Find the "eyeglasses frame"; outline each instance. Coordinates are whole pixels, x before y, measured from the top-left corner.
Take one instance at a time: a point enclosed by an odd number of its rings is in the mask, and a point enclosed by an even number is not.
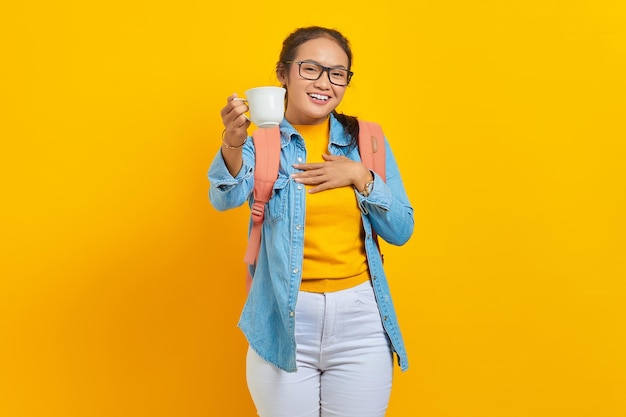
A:
[[[306,60],[302,61],[285,61],[284,64],[298,64],[298,70],[299,76],[303,78],[308,80],[313,81],[319,80],[324,72],[326,72],[330,83],[337,86],[346,87],[348,86],[354,73],[351,71],[344,68],[338,67],[327,67],[320,64],[314,61]],[[302,76],[301,71],[301,65],[304,63],[313,64],[318,66],[322,68],[322,70],[317,78],[312,79]],[[348,75],[347,82],[345,85],[337,84],[332,81],[330,74],[330,70],[339,70],[337,69],[347,71]]]

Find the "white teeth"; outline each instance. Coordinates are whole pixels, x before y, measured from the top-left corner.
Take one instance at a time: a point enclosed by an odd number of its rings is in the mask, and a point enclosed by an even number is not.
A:
[[[317,99],[326,101],[330,97],[326,96],[313,93],[310,94],[310,96]]]

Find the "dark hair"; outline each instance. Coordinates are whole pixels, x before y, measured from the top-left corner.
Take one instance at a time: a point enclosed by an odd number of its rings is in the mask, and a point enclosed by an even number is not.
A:
[[[290,62],[294,60],[296,56],[298,47],[310,40],[325,37],[335,41],[344,51],[348,58],[348,70],[350,70],[352,63],[352,53],[349,41],[346,37],[337,30],[318,26],[312,26],[295,29],[283,42],[283,44],[276,67],[277,71],[283,68],[288,71],[292,64]],[[351,138],[351,144],[356,145],[359,132],[359,127],[357,118],[339,113],[333,109],[333,114],[343,126],[345,131]]]

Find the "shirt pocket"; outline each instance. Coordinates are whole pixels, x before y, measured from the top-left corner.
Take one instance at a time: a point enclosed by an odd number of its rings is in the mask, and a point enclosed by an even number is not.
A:
[[[290,179],[286,176],[279,176],[275,182],[270,200],[267,205],[265,219],[273,223],[280,221],[286,216],[288,196],[288,186]]]

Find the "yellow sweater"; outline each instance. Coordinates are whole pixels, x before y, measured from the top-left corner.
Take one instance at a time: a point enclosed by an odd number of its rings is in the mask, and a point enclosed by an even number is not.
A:
[[[349,288],[370,280],[364,245],[364,234],[359,210],[353,187],[346,186],[312,194],[306,194],[306,206],[303,271],[301,290],[311,292],[330,292]],[[328,154],[329,134],[329,120],[319,125],[298,125],[294,126],[305,139],[307,151],[307,163],[323,162],[322,154]]]

